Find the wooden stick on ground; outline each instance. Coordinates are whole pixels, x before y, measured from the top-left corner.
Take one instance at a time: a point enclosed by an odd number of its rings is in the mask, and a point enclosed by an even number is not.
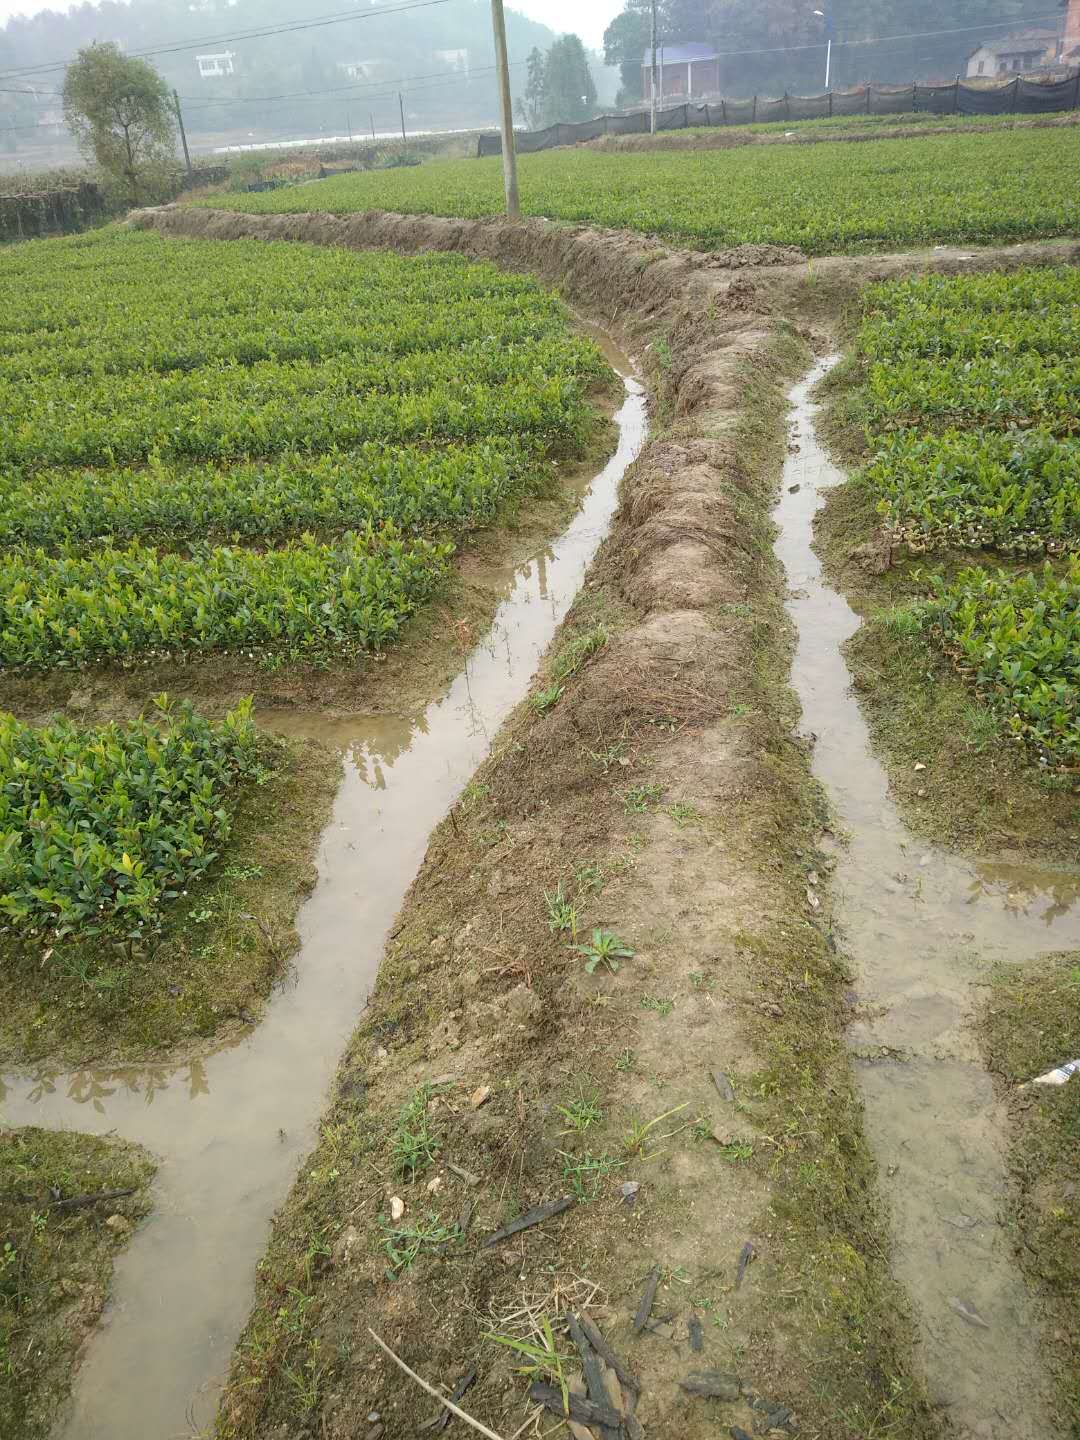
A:
[[[407,1365],[369,1326],[369,1333],[379,1347],[397,1366],[430,1395],[451,1412],[489,1440],[503,1440],[500,1436],[472,1417],[454,1403],[444,1394],[433,1387]]]

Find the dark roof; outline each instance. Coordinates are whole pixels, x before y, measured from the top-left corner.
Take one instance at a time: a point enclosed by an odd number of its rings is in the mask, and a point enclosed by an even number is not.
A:
[[[657,62],[659,65],[662,54],[664,64],[706,60],[717,58],[717,53],[712,45],[697,42],[681,44],[657,44]],[[652,64],[650,48],[642,59],[643,68]]]
[[[1049,44],[1058,38],[1059,31],[1046,29],[1031,29],[1017,32],[1013,34],[981,42],[971,54],[984,50],[996,54],[1006,54],[1023,53],[1035,48],[1048,48]]]

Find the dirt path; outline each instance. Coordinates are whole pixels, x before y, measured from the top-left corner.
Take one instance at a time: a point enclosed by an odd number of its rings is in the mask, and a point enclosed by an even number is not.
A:
[[[430,1417],[431,1405],[369,1342],[369,1324],[428,1378],[449,1384],[475,1366],[469,1409],[509,1436],[527,1418],[512,1355],[484,1336],[523,1337],[534,1320],[586,1302],[643,1382],[638,1415],[652,1434],[691,1440],[789,1409],[804,1435],[937,1434],[943,1417],[926,1403],[899,1290],[894,1285],[845,1037],[849,976],[830,923],[831,870],[843,904],[854,875],[876,881],[893,852],[861,856],[862,810],[844,816],[857,842],[838,856],[787,681],[791,639],[768,518],[784,454],[786,388],[829,343],[838,308],[867,277],[1072,256],[1074,244],[804,263],[766,249],[706,258],[580,228],[383,216],[254,217],[169,209],[142,218],[167,232],[461,251],[537,272],[635,348],[650,341],[658,432],[626,479],[614,528],[559,633],[530,705],[518,708],[459,805],[435,828],[342,1068],[318,1141],[278,1219],[219,1421],[224,1435],[398,1436]],[[940,986],[948,955],[909,994],[899,968],[859,981],[906,1024],[904,1046],[939,1063],[938,1035],[955,1027],[957,1006],[917,987]],[[610,929],[634,954],[591,974],[550,919],[546,894],[574,907],[577,940]],[[892,1086],[875,1110],[872,1079],[866,1087],[878,1149],[933,1127]],[[899,1235],[917,1229],[933,1178],[905,1160],[895,1192]],[[491,1248],[479,1243],[515,1214],[566,1193],[577,1202],[544,1225]],[[689,1370],[710,1367],[739,1377],[728,1399],[703,1399],[679,1387]],[[661,1268],[651,1327],[634,1334],[631,1319],[652,1266]],[[897,1271],[920,1307],[928,1259],[895,1251]],[[855,955],[887,959],[895,947],[848,919]],[[961,1362],[993,1370],[1002,1336],[982,1349],[948,1335]],[[422,1129],[425,1163],[402,1175],[400,1154]],[[962,1211],[999,1254],[986,1206]],[[972,1406],[979,1396],[960,1390],[931,1398]],[[842,692],[843,662],[821,650]],[[908,1126],[890,1141],[886,1120]]]

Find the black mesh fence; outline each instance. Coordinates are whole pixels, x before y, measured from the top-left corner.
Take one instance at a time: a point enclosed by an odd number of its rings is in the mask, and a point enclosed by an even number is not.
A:
[[[1066,79],[1047,83],[1020,78],[992,87],[969,86],[958,80],[947,85],[869,86],[810,97],[791,96],[711,101],[702,105],[687,103],[657,111],[657,132],[697,127],[722,127],[767,122],[793,122],[837,116],[923,113],[980,115],[1048,113],[1080,108],[1080,70]],[[603,136],[650,133],[650,118],[648,110],[622,114],[604,115],[578,124],[559,124],[537,131],[516,134],[517,150],[526,153],[592,140]],[[500,135],[484,134],[478,139],[478,156],[501,154]]]

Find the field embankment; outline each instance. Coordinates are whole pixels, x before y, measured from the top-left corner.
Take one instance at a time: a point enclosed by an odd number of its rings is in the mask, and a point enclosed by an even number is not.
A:
[[[904,249],[937,243],[997,244],[1070,233],[1078,225],[1074,197],[1080,180],[1080,129],[1074,127],[882,140],[866,145],[825,144],[789,149],[778,145],[712,153],[609,154],[590,149],[566,149],[519,157],[522,212],[569,223],[624,228],[710,251],[746,244],[798,246],[811,255]],[[500,161],[497,157],[344,177],[260,195],[229,197],[228,208],[255,214],[326,212],[343,215],[373,210],[466,217],[498,216],[503,206]]]

